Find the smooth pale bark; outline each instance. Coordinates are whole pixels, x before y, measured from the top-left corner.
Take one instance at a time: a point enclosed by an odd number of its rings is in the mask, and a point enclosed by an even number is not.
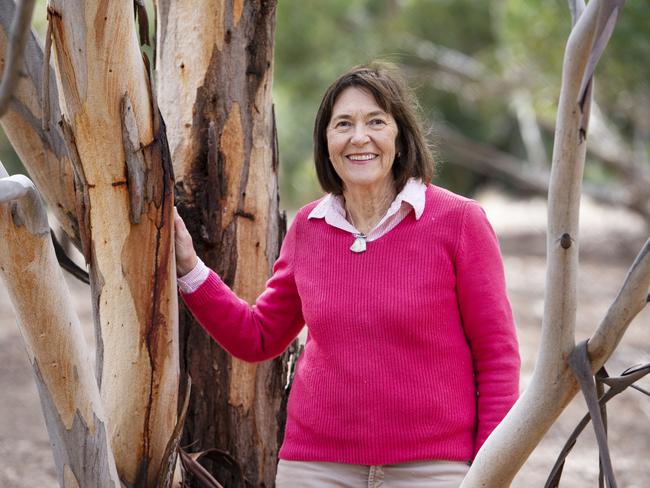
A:
[[[109,435],[120,478],[129,486],[152,486],[156,481],[165,448],[176,422],[178,375],[177,301],[172,243],[173,178],[164,131],[152,97],[150,82],[139,48],[131,2],[51,0],[49,5],[59,97],[65,120],[62,126],[74,170],[82,248],[90,267],[93,308],[97,333],[97,375],[110,429]]]
[[[509,486],[515,475],[543,436],[578,390],[578,386],[568,364],[568,356],[575,347],[576,285],[578,266],[578,219],[581,184],[586,151],[586,126],[591,93],[587,94],[581,107],[581,88],[596,38],[603,1],[591,0],[573,29],[566,48],[557,120],[549,196],[547,243],[547,266],[544,313],[540,351],[530,385],[503,421],[495,430],[478,453],[461,487],[488,487],[501,488]],[[595,370],[609,357],[617,342],[610,339],[603,346],[599,361],[592,364]],[[611,322],[620,323],[624,317],[618,316]],[[618,334],[622,334],[625,328],[619,328]]]
[[[30,32],[25,49],[24,76],[21,76],[7,112],[0,120],[6,135],[56,218],[69,238],[79,247],[80,243],[79,232],[75,207],[75,197],[72,168],[67,153],[62,133],[57,124],[61,117],[58,105],[58,95],[53,70],[49,69],[51,81],[49,88],[51,107],[49,118],[49,131],[42,130],[43,102],[41,94],[43,63],[43,51],[34,34]],[[14,1],[1,1],[0,6],[0,52],[7,52],[10,25],[15,9]],[[0,67],[3,67],[4,58],[0,57]]]
[[[4,170],[0,164],[0,242],[0,274],[3,278],[18,319],[18,324],[34,374],[58,473],[58,482],[61,487],[108,487],[119,488],[120,484],[107,433],[106,420],[97,384],[92,371],[92,361],[83,337],[82,331],[52,245],[45,208],[36,189],[27,178],[20,176],[2,178]],[[11,202],[6,199],[13,188],[17,201]]]
[[[276,139],[271,94],[275,12],[275,1],[226,1],[220,0],[182,1],[158,0],[157,61],[158,99],[166,122],[176,177],[177,203],[192,235],[199,255],[245,300],[251,304],[263,289],[277,255],[284,224],[278,212]],[[187,417],[185,444],[197,441],[196,450],[215,447],[229,451],[239,461],[251,486],[273,486],[279,442],[283,428],[283,401],[286,376],[286,355],[275,360],[255,365],[246,364],[232,358],[211,341],[186,312],[181,319],[182,367],[192,376],[194,392]],[[217,471],[217,478],[228,486],[235,482],[223,471]]]

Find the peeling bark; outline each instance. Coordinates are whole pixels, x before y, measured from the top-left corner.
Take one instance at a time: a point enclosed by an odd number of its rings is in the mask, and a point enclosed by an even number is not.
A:
[[[140,223],[140,216],[143,212],[144,200],[145,166],[144,157],[140,150],[139,144],[140,140],[136,121],[133,113],[133,109],[127,93],[122,99],[121,104],[122,140],[125,153],[127,169],[127,177],[125,181],[113,182],[114,186],[125,184],[128,186],[128,190],[130,207],[130,217],[131,223],[136,224]]]
[[[285,224],[278,212],[277,173],[277,153],[271,96],[273,33],[275,25],[275,2],[261,1],[250,2],[206,0],[195,3],[158,0],[158,97],[164,117],[169,123],[169,139],[175,167],[178,207],[192,234],[199,255],[244,299],[251,304],[263,289],[277,255]],[[240,463],[251,486],[273,486],[279,445],[283,431],[282,414],[283,388],[286,377],[286,355],[268,363],[252,365],[233,359],[212,342],[185,311],[181,319],[182,368],[192,376],[195,393],[189,408],[185,443],[198,441],[196,449],[218,448],[229,452]],[[226,486],[237,486],[227,472],[216,470],[217,479]]]

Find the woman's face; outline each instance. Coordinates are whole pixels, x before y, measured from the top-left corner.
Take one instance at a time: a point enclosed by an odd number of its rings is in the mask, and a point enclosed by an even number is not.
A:
[[[343,182],[345,191],[392,189],[393,181],[391,170],[395,158],[398,129],[394,118],[380,107],[373,96],[368,91],[355,87],[349,87],[340,93],[334,104],[330,121],[326,132],[329,156],[335,170]]]

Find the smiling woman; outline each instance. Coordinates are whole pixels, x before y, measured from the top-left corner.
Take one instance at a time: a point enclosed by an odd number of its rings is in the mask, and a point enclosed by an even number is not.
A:
[[[503,268],[496,237],[481,208],[474,202],[431,184],[433,162],[419,123],[412,94],[391,67],[379,64],[355,68],[341,76],[327,91],[317,114],[314,131],[315,161],[319,181],[328,195],[301,208],[289,229],[266,289],[252,307],[241,300],[198,259],[183,221],[176,215],[176,253],[182,297],[202,325],[229,353],[248,361],[263,361],[283,353],[306,323],[309,332],[303,355],[299,358],[287,408],[287,420],[276,481],[277,488],[314,488],[383,486],[387,488],[458,487],[480,447],[517,398],[520,361],[511,310],[505,291]]]

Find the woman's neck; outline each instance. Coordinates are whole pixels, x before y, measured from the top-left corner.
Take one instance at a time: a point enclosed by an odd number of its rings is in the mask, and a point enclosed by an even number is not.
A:
[[[391,180],[390,187],[372,190],[357,189],[355,190],[345,190],[343,195],[345,200],[345,206],[348,220],[355,226],[357,230],[366,235],[373,229],[385,214],[396,196],[396,192]]]

